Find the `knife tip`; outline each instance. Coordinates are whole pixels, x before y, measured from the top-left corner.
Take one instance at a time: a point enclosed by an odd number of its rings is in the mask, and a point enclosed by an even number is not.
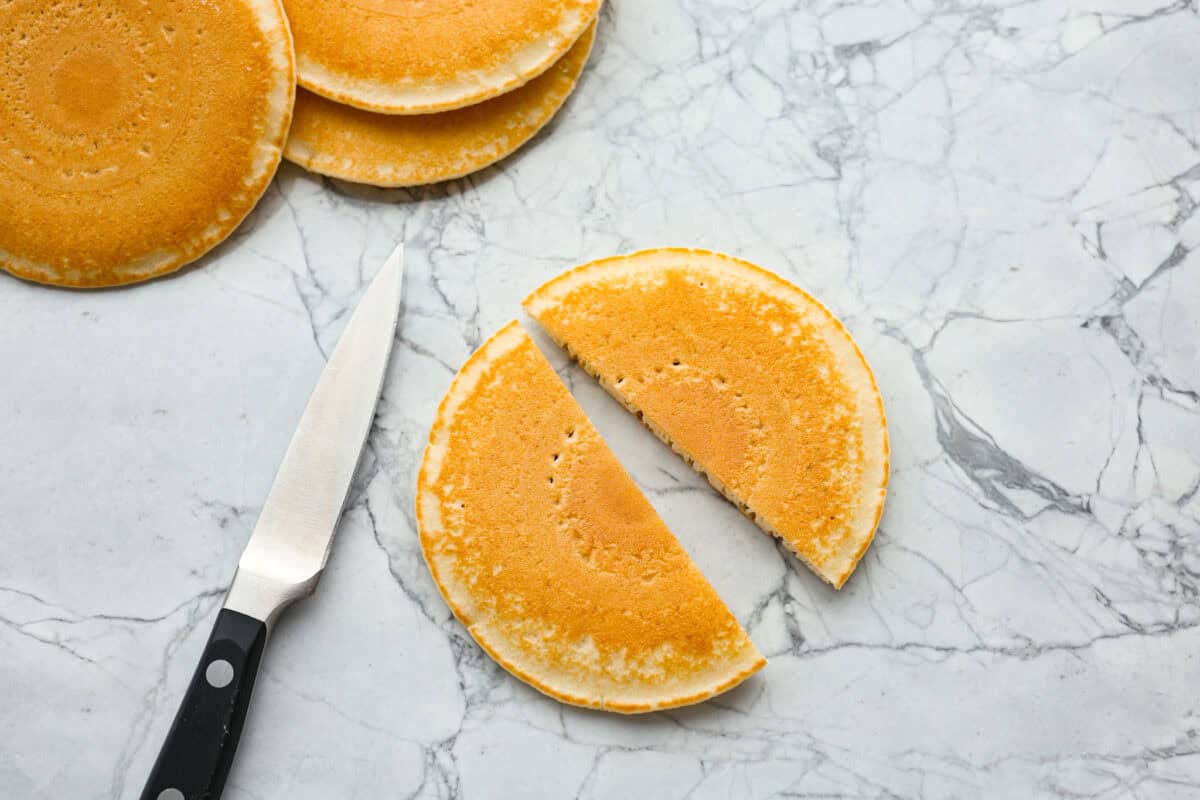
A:
[[[380,270],[373,283],[390,284],[392,295],[398,308],[400,302],[403,284],[405,242],[401,241],[395,247]]]
[[[395,247],[384,263],[383,270],[394,270],[403,271],[404,261],[405,242],[402,239]]]

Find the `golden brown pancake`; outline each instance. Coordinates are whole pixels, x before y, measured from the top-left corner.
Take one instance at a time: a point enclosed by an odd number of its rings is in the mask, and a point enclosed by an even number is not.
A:
[[[343,105],[301,89],[298,93],[294,117],[284,156],[307,169],[341,179],[387,187],[418,185],[460,177],[488,166],[515,151],[551,119],[573,89],[587,59],[594,37],[594,23],[553,67],[520,88],[496,98],[465,108],[425,115],[385,115]]]
[[[422,547],[433,575],[449,606],[479,644],[508,671],[547,694],[568,703],[630,714],[697,702],[734,686],[766,663],[749,638],[633,483],[530,338],[514,321],[495,334],[461,368],[438,411],[418,479],[417,511]]]
[[[810,295],[773,274],[741,260],[700,250],[660,249],[591,262],[546,283],[526,299],[523,306],[590,374],[764,530],[782,539],[819,577],[840,588],[854,569],[872,539],[882,511],[888,477],[888,443],[883,403],[868,365],[843,325]]]
[[[251,210],[274,174],[286,135],[295,92],[291,37],[278,0],[93,0],[84,4],[38,0],[0,0],[0,267],[29,280],[79,287],[107,286],[138,281],[175,270],[223,240]]]
[[[515,89],[546,70],[566,52],[599,12],[600,0],[437,0],[284,0],[295,38],[300,86],[338,102],[373,111],[392,114],[425,114],[471,105]]]

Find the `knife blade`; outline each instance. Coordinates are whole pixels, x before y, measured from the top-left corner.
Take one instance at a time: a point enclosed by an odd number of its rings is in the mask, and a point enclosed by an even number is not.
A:
[[[215,800],[220,797],[233,760],[267,637],[278,615],[293,602],[312,593],[324,568],[357,464],[371,426],[392,349],[402,293],[403,247],[400,243],[376,275],[347,324],[306,406],[237,568],[237,572],[196,671],[141,796],[142,800]]]

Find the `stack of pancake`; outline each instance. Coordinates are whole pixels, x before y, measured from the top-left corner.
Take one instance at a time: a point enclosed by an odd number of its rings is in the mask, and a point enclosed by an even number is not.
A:
[[[519,148],[550,120],[573,89],[591,50],[600,0],[494,0],[481,4],[466,0],[284,0],[295,39],[300,89],[285,157],[307,169],[341,179],[387,187],[411,186],[460,177],[489,165]]]
[[[589,54],[601,0],[490,0],[485,7],[468,0],[91,0],[0,0],[0,268],[30,280],[74,287],[110,286],[146,280],[194,261],[230,234],[257,203],[283,156],[311,170],[344,179],[385,186],[408,186],[455,178],[487,166],[517,149],[549,120],[570,94]]]
[[[417,511],[422,547],[433,576],[452,610],[486,651],[517,677],[565,702],[627,713],[672,707],[702,700],[735,685],[766,664],[746,634],[647,502],[528,336],[513,321],[482,346],[459,371],[438,411],[418,479]],[[761,528],[780,539],[819,577],[840,589],[873,539],[883,506],[888,478],[888,441],[883,406],[871,370],[845,328],[816,299],[775,275],[735,258],[704,251],[663,249],[593,262],[550,281],[525,299],[525,309],[601,384]]]

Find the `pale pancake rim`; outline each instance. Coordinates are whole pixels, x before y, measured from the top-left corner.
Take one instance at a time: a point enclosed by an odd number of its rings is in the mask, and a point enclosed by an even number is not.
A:
[[[297,81],[299,86],[336,102],[377,113],[401,115],[436,113],[476,104],[518,88],[547,70],[563,56],[598,16],[602,6],[602,0],[598,0],[590,13],[567,14],[557,29],[547,32],[524,46],[509,64],[471,80],[460,78],[449,80],[437,87],[399,88],[383,82],[338,73],[303,53],[297,53]]]

